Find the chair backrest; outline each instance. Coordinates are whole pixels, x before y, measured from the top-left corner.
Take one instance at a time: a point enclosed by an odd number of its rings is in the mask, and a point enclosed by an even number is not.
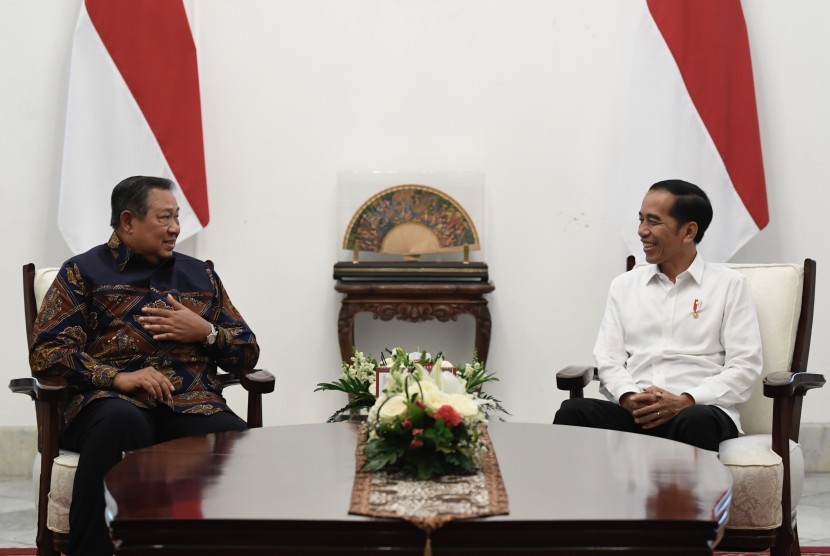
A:
[[[34,264],[30,263],[23,266],[23,285],[25,318],[26,334],[29,347],[30,349],[34,339],[32,334],[34,324],[38,311],[47,292],[59,270],[57,267],[52,267],[37,269],[36,270]]]
[[[808,259],[803,265],[791,264],[732,264],[726,265],[745,275],[749,280],[760,326],[764,363],[762,376],[781,371],[801,372],[806,370],[809,351],[815,292],[815,262]],[[770,434],[772,426],[773,401],[763,395],[763,386],[760,380],[755,386],[750,400],[738,407],[741,417],[742,428],[746,434]]]

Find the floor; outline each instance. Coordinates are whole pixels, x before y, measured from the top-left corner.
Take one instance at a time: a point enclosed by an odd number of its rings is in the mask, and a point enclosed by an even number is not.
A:
[[[33,500],[31,479],[27,477],[0,477],[0,548],[34,547],[36,531],[36,518]],[[798,527],[802,546],[830,546],[830,473],[813,473],[806,476],[804,494],[799,506]]]

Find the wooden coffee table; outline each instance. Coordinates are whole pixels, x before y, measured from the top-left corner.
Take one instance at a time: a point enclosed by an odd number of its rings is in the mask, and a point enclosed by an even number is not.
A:
[[[106,477],[108,520],[120,554],[171,554],[218,555],[278,554],[339,555],[378,553],[423,555],[425,534],[407,522],[348,515],[353,478],[357,427],[349,423],[273,427],[181,439],[129,453]],[[431,535],[434,556],[486,554],[615,554],[649,554],[692,555],[709,554],[722,535],[731,496],[732,478],[715,454],[675,442],[633,434],[552,425],[492,423],[490,429],[509,499],[510,515],[451,522]]]

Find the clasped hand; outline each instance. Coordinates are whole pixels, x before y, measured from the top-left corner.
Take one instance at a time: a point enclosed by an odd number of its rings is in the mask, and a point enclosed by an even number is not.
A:
[[[642,425],[643,429],[651,429],[665,424],[683,409],[694,404],[692,397],[685,393],[678,395],[655,386],[651,386],[638,393],[630,393],[623,396],[620,401],[621,406],[629,412],[634,418],[635,423]]]
[[[152,333],[154,340],[178,341],[184,343],[203,342],[211,331],[211,325],[202,317],[177,301],[172,295],[168,294],[167,301],[173,309],[146,307],[142,308],[143,316],[139,317],[139,323],[147,330]]]
[[[172,395],[174,387],[170,380],[162,373],[152,367],[146,367],[136,371],[118,373],[113,380],[113,387],[120,392],[127,394],[138,392],[138,394],[144,394],[146,398],[152,401],[172,400]]]

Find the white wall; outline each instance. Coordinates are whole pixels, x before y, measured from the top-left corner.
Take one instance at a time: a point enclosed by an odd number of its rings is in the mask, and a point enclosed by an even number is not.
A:
[[[335,323],[340,304],[331,275],[343,231],[336,228],[336,173],[349,170],[482,171],[486,174],[486,258],[497,288],[490,298],[494,325],[489,366],[503,378],[495,392],[519,421],[549,422],[563,397],[555,388],[553,374],[565,364],[588,363],[609,280],[622,269],[625,252],[612,199],[620,144],[630,38],[638,16],[634,1],[604,0],[312,0],[227,2],[204,0],[196,4],[211,223],[198,237],[181,245],[181,250],[214,261],[234,301],[258,335],[262,350],[260,366],[277,374],[277,392],[265,401],[265,421],[270,425],[322,421],[343,401],[336,394],[312,392],[316,383],[337,377],[339,362]],[[799,261],[808,256],[818,260],[818,296],[811,361],[814,370],[830,371],[829,259],[825,228],[829,203],[830,108],[827,101],[830,3],[816,0],[795,3],[755,0],[745,3],[753,59],[772,223],[735,257],[735,261]],[[5,0],[0,6],[0,166],[3,170],[1,234],[5,243],[0,274],[0,336],[6,359],[0,370],[0,382],[28,374],[20,291],[21,264],[55,265],[71,255],[56,229],[56,209],[70,43],[80,0]],[[358,322],[358,344],[367,348],[403,343],[444,350],[452,360],[471,356],[472,321],[428,325],[377,322],[365,317]],[[21,396],[1,394],[0,425],[34,425],[33,407]],[[830,422],[830,387],[806,397],[804,422]],[[230,401],[241,409],[241,396],[234,392]]]

